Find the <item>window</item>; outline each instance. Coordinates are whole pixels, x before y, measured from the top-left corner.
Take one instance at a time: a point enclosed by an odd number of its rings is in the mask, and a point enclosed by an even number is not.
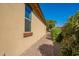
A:
[[[28,4],[25,4],[25,30],[24,37],[32,36],[33,33],[31,31],[31,14],[32,10]]]
[[[25,32],[31,32],[31,11],[32,11],[29,5],[27,4],[25,7]]]

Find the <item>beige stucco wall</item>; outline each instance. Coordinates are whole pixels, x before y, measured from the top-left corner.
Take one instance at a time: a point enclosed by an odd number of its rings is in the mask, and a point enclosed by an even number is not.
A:
[[[24,29],[24,14],[25,8],[24,10],[25,6],[24,4],[0,4],[0,55],[4,55],[5,52],[5,55],[19,55],[23,53],[23,52],[29,48],[42,37],[46,34],[46,26],[41,22],[37,16],[35,16],[35,15],[32,11],[32,18],[31,29],[33,33],[33,35],[29,37],[24,37],[26,38],[23,37]]]

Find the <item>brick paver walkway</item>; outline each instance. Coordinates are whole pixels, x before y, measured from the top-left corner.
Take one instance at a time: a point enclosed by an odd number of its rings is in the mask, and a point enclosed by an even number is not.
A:
[[[58,52],[55,53],[55,51],[58,51],[55,49],[59,49],[57,47],[53,45],[53,40],[52,42],[51,38],[49,31],[46,36],[45,36],[41,39],[29,49],[25,51],[22,55],[23,56],[49,56],[54,55]]]

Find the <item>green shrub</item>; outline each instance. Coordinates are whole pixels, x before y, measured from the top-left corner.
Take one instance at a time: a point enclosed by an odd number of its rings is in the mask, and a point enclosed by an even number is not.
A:
[[[61,40],[61,29],[59,28],[53,28],[51,31],[52,40],[58,42]]]
[[[64,56],[75,56],[79,55],[79,44],[75,41],[71,39],[70,39],[66,41],[64,41],[61,45],[61,49],[60,47],[59,55]]]
[[[59,55],[66,56],[75,56],[79,55],[79,29],[77,24],[76,26],[77,20],[76,22],[72,22],[76,19],[72,18],[74,19],[70,19],[70,22],[66,24],[62,33],[63,33],[63,41],[61,43],[60,52],[59,50]],[[75,24],[72,24],[73,23]]]
[[[61,42],[63,39],[62,31],[57,37],[55,40],[57,41],[55,42]]]

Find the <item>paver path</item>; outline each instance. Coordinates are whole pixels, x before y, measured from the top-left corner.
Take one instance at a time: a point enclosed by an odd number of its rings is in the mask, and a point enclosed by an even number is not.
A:
[[[53,45],[53,41],[51,40],[51,36],[49,32],[48,32],[46,36],[45,36],[41,39],[29,49],[25,51],[22,55],[23,56],[49,56],[57,54],[54,52],[58,50],[55,49],[59,49],[57,47]]]

